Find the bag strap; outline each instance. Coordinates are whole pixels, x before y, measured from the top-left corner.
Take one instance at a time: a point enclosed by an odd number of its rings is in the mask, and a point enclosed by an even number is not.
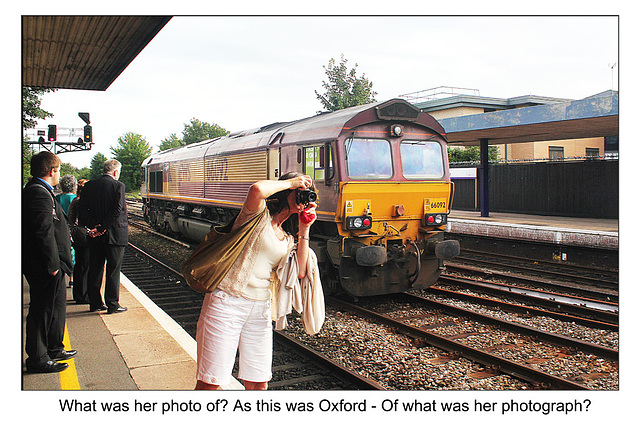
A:
[[[229,225],[214,228],[186,261],[182,267],[182,274],[187,284],[195,290],[201,292],[210,292],[216,287],[218,282],[224,278],[235,261],[242,252],[247,241],[266,214],[266,208],[241,226],[226,233],[223,232]],[[225,250],[224,254],[219,252]],[[220,262],[222,258],[225,262]]]

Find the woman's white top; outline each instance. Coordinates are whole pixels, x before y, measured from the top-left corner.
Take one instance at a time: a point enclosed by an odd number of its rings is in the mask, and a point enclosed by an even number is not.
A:
[[[272,272],[279,264],[282,259],[287,256],[289,244],[287,238],[280,240],[277,236],[271,224],[267,224],[262,235],[262,240],[259,251],[255,257],[255,261],[246,286],[242,292],[242,296],[251,300],[258,300],[262,301],[271,299]]]

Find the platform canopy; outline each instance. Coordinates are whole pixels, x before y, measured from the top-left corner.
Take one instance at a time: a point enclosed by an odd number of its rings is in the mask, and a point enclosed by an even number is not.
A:
[[[26,86],[65,89],[106,90],[111,84],[166,24],[172,18],[169,16],[22,16],[22,85]]]
[[[618,92],[609,92],[585,99],[497,111],[479,114],[446,118],[439,120],[446,132],[450,145],[480,145],[480,140],[488,140],[490,145],[596,137],[617,136],[619,131],[618,114]]]

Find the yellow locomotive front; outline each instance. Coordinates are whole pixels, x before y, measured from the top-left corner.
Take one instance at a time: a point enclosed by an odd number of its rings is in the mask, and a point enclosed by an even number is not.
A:
[[[424,289],[435,283],[440,275],[443,260],[459,255],[458,241],[444,241],[444,231],[453,198],[454,188],[449,176],[446,143],[443,134],[416,122],[380,117],[377,121],[344,128],[343,137],[338,139],[332,149],[332,166],[336,168],[333,189],[335,193],[335,220],[337,235],[326,241],[326,253],[333,267],[333,281],[353,296],[368,296],[400,292],[410,289]]]

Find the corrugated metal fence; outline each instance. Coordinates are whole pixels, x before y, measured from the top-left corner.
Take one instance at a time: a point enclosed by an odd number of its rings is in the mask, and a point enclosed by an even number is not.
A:
[[[617,219],[619,212],[619,162],[615,160],[594,160],[590,161],[564,161],[550,162],[489,164],[489,212],[500,212],[560,216]],[[453,209],[468,210],[479,210],[478,189],[476,180],[470,177],[454,178],[465,173],[455,173],[456,166],[452,166],[452,176],[456,186]]]

